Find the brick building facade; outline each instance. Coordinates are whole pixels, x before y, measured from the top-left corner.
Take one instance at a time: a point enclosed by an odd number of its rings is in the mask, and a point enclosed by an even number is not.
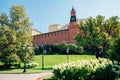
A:
[[[38,35],[33,36],[33,42],[32,40],[33,46],[37,45],[38,46],[44,44],[42,43],[49,44],[53,44],[63,42],[63,41],[67,43],[75,43],[75,40],[72,39],[77,35],[78,31],[79,33],[78,22],[76,18],[76,10],[75,12],[74,8],[72,8],[71,13],[70,23],[69,24],[67,29],[55,31],[54,32],[50,32]]]

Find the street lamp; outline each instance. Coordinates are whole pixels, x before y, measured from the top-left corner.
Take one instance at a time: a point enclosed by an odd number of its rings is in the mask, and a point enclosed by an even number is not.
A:
[[[69,49],[68,47],[66,51],[67,53],[67,61],[69,64]]]
[[[26,54],[27,50],[31,47],[28,45],[24,45],[23,47],[22,45],[22,50],[25,51],[24,62],[24,68],[23,73],[27,72],[26,69],[27,71],[26,62]]]
[[[42,70],[44,70],[44,53],[46,53],[45,46],[45,42],[42,42],[43,51],[42,54]]]

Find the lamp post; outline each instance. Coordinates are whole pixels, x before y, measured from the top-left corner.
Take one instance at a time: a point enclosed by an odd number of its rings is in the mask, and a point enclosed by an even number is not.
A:
[[[42,70],[44,70],[44,53],[46,53],[45,46],[45,42],[42,42],[43,51],[42,54]]]
[[[67,53],[67,61],[69,64],[69,49],[68,47],[66,51]]]
[[[25,51],[24,62],[24,68],[23,73],[26,73],[27,72],[26,61],[26,53],[28,48],[29,50],[30,46],[28,45],[24,45],[23,47],[22,45],[22,50]]]

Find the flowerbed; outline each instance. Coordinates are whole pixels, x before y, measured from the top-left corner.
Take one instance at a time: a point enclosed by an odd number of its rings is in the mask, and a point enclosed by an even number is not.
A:
[[[38,66],[38,63],[34,62],[29,62],[31,63],[27,63],[26,67],[27,65],[27,68],[34,68]]]
[[[116,69],[114,69],[114,65],[113,64],[110,60],[106,59],[97,59],[95,60],[85,60],[74,62],[59,64],[60,65],[55,65],[53,68],[54,77],[52,78],[59,80],[113,80],[119,75],[116,73]]]

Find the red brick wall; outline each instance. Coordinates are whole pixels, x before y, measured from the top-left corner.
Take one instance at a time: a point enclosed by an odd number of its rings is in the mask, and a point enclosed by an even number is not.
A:
[[[47,33],[42,34],[34,36],[33,37],[33,42],[32,40],[33,45],[41,45],[43,42],[47,44],[52,44],[59,43],[64,41],[68,43],[75,43],[75,39],[74,41],[73,39],[77,34],[79,31],[78,25],[77,24],[75,25],[73,24],[75,23],[71,24],[68,26],[68,29],[58,31]]]
[[[58,43],[64,41],[66,42],[69,41],[68,34],[68,29],[64,29],[66,30],[55,31],[55,32],[46,33],[34,36],[33,37],[33,42],[32,40],[33,45],[41,45],[43,42],[47,44],[51,44]]]

